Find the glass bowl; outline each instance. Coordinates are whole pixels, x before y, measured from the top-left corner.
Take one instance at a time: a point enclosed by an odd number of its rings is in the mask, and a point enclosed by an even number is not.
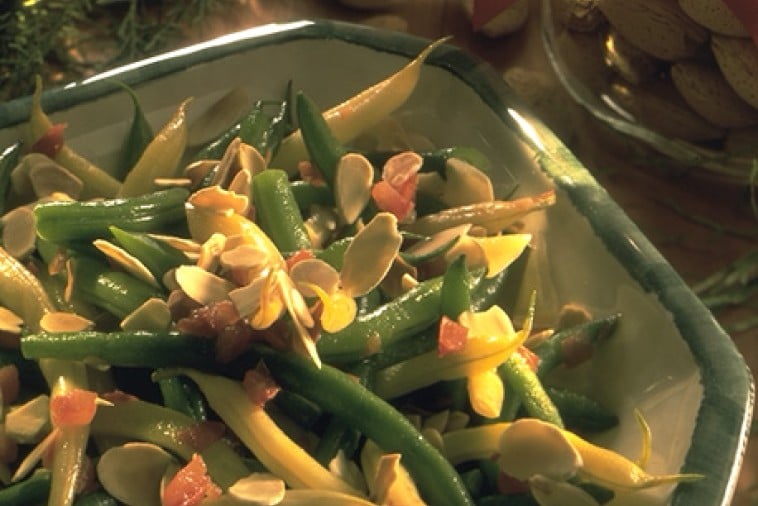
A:
[[[678,11],[677,2],[662,2],[674,17],[684,17],[682,23],[693,33],[683,37],[688,47],[670,49],[663,27],[658,31],[651,29],[645,40],[666,39],[643,51],[629,40],[627,22],[638,23],[631,30],[645,30],[634,11],[642,2],[626,3],[620,16],[629,19],[623,24],[614,18],[619,29],[611,23],[594,2],[581,0],[541,0],[542,36],[548,58],[560,82],[571,97],[601,123],[632,140],[635,148],[641,148],[651,163],[713,180],[739,185],[752,185],[758,154],[758,108],[744,100],[731,88],[715,56],[720,42],[751,45],[750,39],[713,34],[687,17],[684,11]],[[606,2],[615,5],[624,2]]]

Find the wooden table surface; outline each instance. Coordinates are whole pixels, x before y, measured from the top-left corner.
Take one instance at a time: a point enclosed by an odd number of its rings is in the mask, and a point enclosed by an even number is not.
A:
[[[225,10],[202,29],[189,35],[198,41],[226,32],[272,22],[283,22],[306,18],[329,18],[401,30],[431,39],[452,34],[451,42],[484,59],[505,76],[529,75],[538,78],[544,87],[537,94],[531,88],[523,96],[543,119],[567,144],[687,282],[692,285],[758,247],[758,218],[752,213],[748,189],[712,183],[686,176],[674,176],[642,161],[635,162],[617,154],[624,141],[598,125],[560,88],[544,53],[539,33],[539,8],[536,0],[532,2],[527,26],[512,35],[490,38],[473,32],[461,0],[405,0],[383,9],[371,11],[345,7],[335,0],[241,0],[232,17]],[[758,493],[752,493],[752,487],[758,487],[758,440],[749,447],[734,506],[758,504]],[[753,371],[758,370],[758,328],[731,335]],[[755,297],[747,308],[719,313],[718,318],[725,326],[758,313],[758,302]]]

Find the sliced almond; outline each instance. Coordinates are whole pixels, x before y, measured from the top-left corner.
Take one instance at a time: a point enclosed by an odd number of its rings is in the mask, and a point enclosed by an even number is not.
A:
[[[711,39],[711,48],[716,59],[718,65],[726,80],[740,97],[754,108],[758,109],[758,59],[758,49],[751,39],[713,35]]]
[[[136,331],[140,330],[153,331],[165,330],[170,327],[172,320],[171,312],[168,303],[162,299],[156,298],[149,298],[125,318],[120,322],[120,327],[126,331]]]
[[[370,199],[374,173],[373,167],[366,157],[357,153],[348,153],[340,159],[335,172],[335,198],[337,207],[346,223],[351,224],[356,221]]]
[[[7,308],[0,306],[0,331],[16,334],[20,334],[23,323],[23,319]]]
[[[457,206],[471,204],[481,202],[489,202],[494,200],[494,191],[491,180],[488,176],[476,167],[465,161],[455,158],[451,158],[446,163],[445,170],[446,178],[445,189],[442,196],[442,200],[450,206]]]
[[[199,257],[196,262],[197,266],[207,271],[214,271],[219,262],[219,257],[224,250],[226,245],[226,236],[219,234],[213,234],[202,244]]]
[[[523,418],[514,422],[503,431],[499,442],[500,454],[498,462],[502,471],[518,480],[525,481],[536,475],[540,475],[562,481],[574,476],[583,464],[582,457],[561,430],[552,424],[534,418]]]
[[[253,473],[234,483],[228,490],[228,494],[233,498],[248,503],[263,506],[272,506],[278,504],[284,499],[286,487],[284,481],[272,474],[268,473]]]
[[[50,429],[49,406],[49,396],[44,393],[35,397],[21,405],[13,408],[8,412],[5,418],[5,433],[20,444],[34,444],[39,442]]]
[[[718,34],[730,36],[743,37],[749,37],[749,34],[744,23],[737,17],[723,0],[678,0],[679,5],[688,16],[701,25]]]
[[[109,260],[118,265],[131,274],[155,287],[160,287],[159,282],[143,262],[120,247],[104,239],[94,239],[93,244],[96,248],[107,256]]]
[[[78,332],[94,328],[94,322],[77,314],[68,312],[57,311],[44,314],[40,321],[40,326],[43,331],[50,332]]]
[[[367,293],[380,283],[391,267],[402,243],[402,237],[397,228],[397,219],[391,213],[379,213],[360,231],[356,234],[345,252],[343,265],[340,276],[343,289],[352,296],[360,296]]]
[[[98,461],[96,468],[98,480],[106,491],[117,500],[129,506],[161,506],[160,492],[162,479],[172,462],[172,456],[157,445],[146,443],[128,443],[121,446],[112,447],[104,452]]]
[[[229,292],[235,287],[232,283],[201,268],[196,266],[182,265],[177,268],[175,272],[175,277],[178,284],[185,293],[191,298],[200,304],[205,305],[229,299]]]
[[[340,281],[340,275],[334,268],[322,260],[314,259],[308,259],[297,262],[290,270],[290,276],[292,280],[304,296],[309,297],[314,297],[317,295],[307,286],[310,284],[316,285],[323,289],[326,293],[332,293],[338,288]]]
[[[239,149],[239,164],[241,169],[248,171],[252,178],[253,177],[267,168],[267,162],[261,153],[254,147],[245,143],[241,143]]]

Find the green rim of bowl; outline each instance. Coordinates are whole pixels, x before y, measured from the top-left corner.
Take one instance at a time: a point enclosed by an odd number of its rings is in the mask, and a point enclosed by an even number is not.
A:
[[[671,504],[677,506],[727,506],[731,501],[749,434],[754,394],[753,377],[732,341],[693,292],[609,195],[549,129],[524,107],[516,95],[488,64],[460,49],[445,44],[431,55],[426,64],[444,68],[470,86],[505,124],[533,149],[540,153],[540,166],[568,196],[609,250],[643,289],[656,295],[661,303],[671,314],[676,326],[692,353],[701,375],[703,398],[698,413],[691,444],[682,471],[707,474],[706,479],[677,486]],[[291,23],[268,25],[247,30],[151,58],[61,88],[45,91],[42,104],[48,112],[54,112],[122,89],[107,79],[113,77],[129,85],[134,85],[248,49],[301,39],[335,39],[411,58],[430,42],[419,37],[335,21],[306,20]],[[24,122],[28,116],[30,98],[26,97],[0,105],[0,129]],[[537,141],[521,129],[506,110],[515,106],[538,135]]]

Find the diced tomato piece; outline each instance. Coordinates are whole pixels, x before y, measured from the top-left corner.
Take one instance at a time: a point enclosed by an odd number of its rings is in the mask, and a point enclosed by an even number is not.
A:
[[[248,370],[245,374],[243,380],[243,386],[249,398],[255,405],[264,406],[266,402],[274,398],[281,388],[275,381],[271,375],[263,362],[259,362],[257,366],[253,369]]]
[[[525,493],[529,491],[529,486],[527,482],[519,480],[507,474],[500,472],[497,479],[497,488],[499,493],[505,495]]]
[[[311,184],[317,185],[321,185],[326,184],[321,173],[315,165],[309,161],[302,161],[297,164],[297,169],[302,180]]]
[[[299,262],[303,260],[316,258],[312,250],[305,249],[301,249],[286,258],[286,265],[289,271],[295,265]]]
[[[80,426],[89,424],[95,415],[97,395],[93,392],[77,388],[73,388],[68,391],[61,394],[54,395],[50,401],[50,409],[52,422],[55,427],[65,427]]]
[[[371,194],[378,208],[383,211],[389,212],[396,216],[399,221],[403,220],[411,213],[415,206],[413,201],[405,197],[396,189],[386,181],[379,181],[372,186]]]
[[[204,421],[193,425],[179,432],[178,437],[181,441],[185,442],[191,446],[196,451],[200,452],[222,438],[225,432],[225,426],[222,422],[208,421]]]
[[[527,364],[534,373],[537,369],[540,362],[540,357],[528,348],[522,345],[517,348],[517,353],[525,360]]]
[[[102,394],[102,398],[114,404],[116,404],[138,400],[137,396],[124,392],[120,390],[113,390],[113,391]]]
[[[442,357],[450,353],[459,352],[465,348],[468,334],[468,329],[464,326],[446,316],[442,316],[440,320],[438,334],[438,356]]]
[[[44,154],[50,158],[54,158],[60,150],[64,143],[63,138],[63,131],[68,125],[64,123],[58,123],[52,125],[41,137],[34,142],[29,151]]]
[[[191,460],[181,469],[177,472],[164,489],[162,502],[163,506],[197,506],[207,499],[215,498],[221,496],[221,491],[219,487],[213,483],[207,473],[207,468],[202,458],[199,454],[194,454]]]

